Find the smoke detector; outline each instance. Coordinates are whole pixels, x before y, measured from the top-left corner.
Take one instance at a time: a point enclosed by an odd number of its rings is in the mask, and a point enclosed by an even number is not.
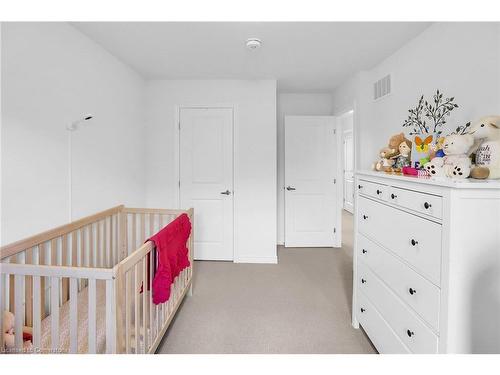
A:
[[[262,42],[260,39],[256,38],[250,38],[246,40],[246,48],[250,50],[256,50],[260,48],[262,44]]]

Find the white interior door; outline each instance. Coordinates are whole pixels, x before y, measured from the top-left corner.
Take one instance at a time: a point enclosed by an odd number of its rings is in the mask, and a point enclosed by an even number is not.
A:
[[[353,134],[352,130],[344,131],[344,139],[343,143],[344,147],[343,153],[344,165],[344,198],[343,196],[344,209],[353,214],[354,200],[354,155]]]
[[[285,247],[323,247],[340,246],[340,225],[339,221],[340,211],[336,181],[338,168],[339,151],[335,117],[329,116],[285,116]]]
[[[202,260],[233,260],[233,111],[229,108],[180,108],[180,207],[185,208],[194,207],[195,218],[194,258]]]

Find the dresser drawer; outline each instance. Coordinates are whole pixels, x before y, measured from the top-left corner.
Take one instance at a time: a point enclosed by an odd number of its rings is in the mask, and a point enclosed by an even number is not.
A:
[[[426,279],[410,268],[404,263],[372,241],[362,235],[358,235],[357,251],[358,259],[361,259],[382,281],[405,302],[425,321],[438,332],[439,328],[440,289]]]
[[[389,186],[377,183],[367,181],[363,180],[358,180],[358,190],[360,194],[368,195],[369,196],[386,201],[388,200],[389,192]]]
[[[362,293],[358,293],[357,298],[357,314],[356,314],[358,321],[370,338],[372,342],[380,354],[406,354],[410,353],[409,349],[405,347],[399,338],[376,309]]]
[[[369,299],[372,304],[380,313],[403,343],[409,348],[411,352],[420,354],[429,353],[437,353],[438,345],[438,338],[429,327],[412,312],[386,285],[361,261],[358,264],[358,273],[357,288]]]
[[[442,230],[441,225],[378,202],[359,196],[357,222],[358,231],[398,255],[410,264],[423,275],[436,285],[440,286],[441,258],[441,244]]]
[[[391,187],[388,193],[388,201],[399,206],[424,214],[440,219],[442,218],[442,197],[394,187]]]

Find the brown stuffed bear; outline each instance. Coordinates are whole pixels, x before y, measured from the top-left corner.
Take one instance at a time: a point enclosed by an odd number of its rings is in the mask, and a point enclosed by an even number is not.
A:
[[[374,170],[379,171],[390,172],[394,171],[393,166],[400,153],[399,149],[401,144],[408,142],[411,146],[411,142],[408,141],[403,132],[398,134],[394,135],[389,139],[388,146],[381,149],[379,154],[381,158],[378,162],[374,163],[373,168]]]

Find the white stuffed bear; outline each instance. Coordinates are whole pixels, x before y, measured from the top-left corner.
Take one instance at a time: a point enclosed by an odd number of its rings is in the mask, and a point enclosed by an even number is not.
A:
[[[441,158],[437,157],[424,165],[425,169],[430,172],[431,176],[438,177],[446,176],[447,177],[462,179],[469,176],[471,168],[471,161],[468,153],[474,142],[473,136],[469,134],[461,135],[453,134],[445,137],[443,144],[443,151],[445,156]]]
[[[472,135],[475,141],[474,146],[471,150],[471,153],[476,152],[476,162],[471,171],[471,177],[478,179],[495,179],[500,178],[500,116],[489,116],[481,119],[472,125],[467,133]]]
[[[3,323],[2,332],[4,337],[4,341],[5,349],[7,353],[11,352],[15,347],[15,342],[14,323],[15,319],[14,314],[8,311],[3,311]],[[23,340],[23,348],[24,352],[30,352],[33,350],[33,346],[31,340]],[[29,332],[31,329],[28,327],[23,327],[23,332]]]

